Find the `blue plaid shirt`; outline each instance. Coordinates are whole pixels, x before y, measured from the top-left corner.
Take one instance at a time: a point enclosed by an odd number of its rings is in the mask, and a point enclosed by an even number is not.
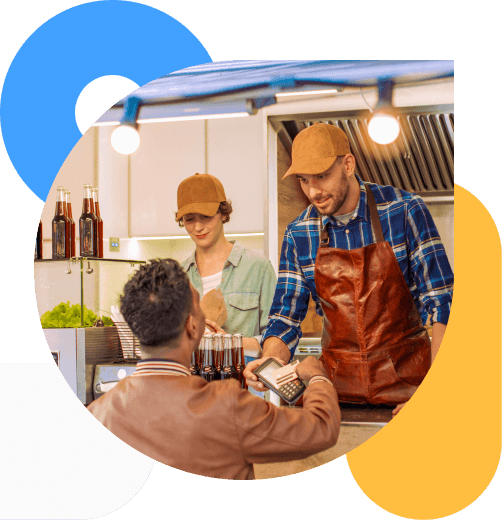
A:
[[[344,225],[331,216],[322,216],[322,224],[327,226],[329,237],[329,246],[349,250],[358,248],[374,243],[365,189],[371,188],[375,198],[385,240],[391,244],[410,291],[425,324],[428,314],[432,321],[447,324],[451,308],[453,284],[453,274],[437,229],[425,204],[419,196],[392,187],[363,182],[358,178],[361,191],[360,202],[348,224]],[[314,269],[317,250],[319,246],[318,215],[317,209],[312,204],[286,228],[281,254],[277,287],[269,316],[270,320],[261,342],[271,335],[283,340],[293,353],[298,341],[302,334],[300,326],[307,312],[310,294],[315,301],[317,314],[323,316],[314,281]]]

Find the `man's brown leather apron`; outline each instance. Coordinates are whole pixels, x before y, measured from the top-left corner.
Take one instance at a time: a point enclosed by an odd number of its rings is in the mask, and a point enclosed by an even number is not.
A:
[[[356,249],[350,250],[329,247],[327,228],[321,229],[321,218],[319,219],[320,243],[315,264],[315,284],[324,315],[321,359],[328,375],[336,387],[341,402],[381,404],[398,404],[408,400],[422,381],[431,365],[431,355],[430,340],[390,244],[384,240],[375,200],[368,186],[366,190],[371,220],[376,243]]]

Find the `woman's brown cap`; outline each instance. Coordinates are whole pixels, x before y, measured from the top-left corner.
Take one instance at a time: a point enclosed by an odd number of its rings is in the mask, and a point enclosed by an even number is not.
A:
[[[211,217],[217,213],[220,203],[227,200],[223,186],[217,178],[208,174],[201,174],[197,173],[189,177],[181,182],[178,188],[177,195],[177,200],[178,210],[176,216],[177,222],[185,215],[192,213],[196,213]]]

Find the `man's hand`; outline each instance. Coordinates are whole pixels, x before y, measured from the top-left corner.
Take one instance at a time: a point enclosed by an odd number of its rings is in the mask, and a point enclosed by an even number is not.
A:
[[[313,376],[321,376],[328,377],[321,362],[312,356],[309,356],[294,368],[299,378],[308,382]],[[247,384],[258,391],[263,391],[268,389],[257,378],[253,371],[270,357],[265,357],[251,362],[246,366],[243,374],[246,379]],[[283,364],[281,360],[275,357],[273,358]]]
[[[312,377],[317,376],[321,376],[328,377],[321,362],[312,356],[309,356],[294,368],[299,378],[305,381],[309,381]]]
[[[254,360],[247,364],[243,372],[243,376],[247,379],[246,380],[247,385],[253,388],[258,391],[262,392],[268,389],[263,385],[263,384],[253,372],[255,369],[268,359],[270,358],[270,356]],[[274,358],[282,364],[284,363],[278,358]]]
[[[289,349],[285,343],[280,339],[276,337],[268,337],[263,344],[263,357],[250,362],[246,367],[243,374],[246,379],[247,386],[250,386],[256,390],[261,392],[267,389],[258,379],[252,372],[265,361],[269,358],[272,357],[284,365],[288,363],[291,356]]]
[[[397,407],[393,409],[392,414],[393,416],[397,415],[398,412],[404,407],[407,402],[407,401],[405,402],[400,404],[396,406]]]

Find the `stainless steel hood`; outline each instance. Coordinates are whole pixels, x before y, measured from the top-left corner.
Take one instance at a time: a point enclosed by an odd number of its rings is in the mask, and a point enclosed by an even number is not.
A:
[[[369,111],[333,114],[313,114],[282,116],[271,116],[270,120],[286,149],[291,154],[292,141],[300,130],[317,122],[323,122],[335,125],[343,129],[349,138],[351,150],[356,159],[356,172],[363,180],[396,187],[411,192],[417,193],[430,200],[447,201],[453,200],[454,179],[454,114],[452,104],[432,107],[414,107],[398,109],[398,119],[401,130],[395,142],[388,145],[380,145],[373,142],[369,136],[367,126],[371,115]]]

